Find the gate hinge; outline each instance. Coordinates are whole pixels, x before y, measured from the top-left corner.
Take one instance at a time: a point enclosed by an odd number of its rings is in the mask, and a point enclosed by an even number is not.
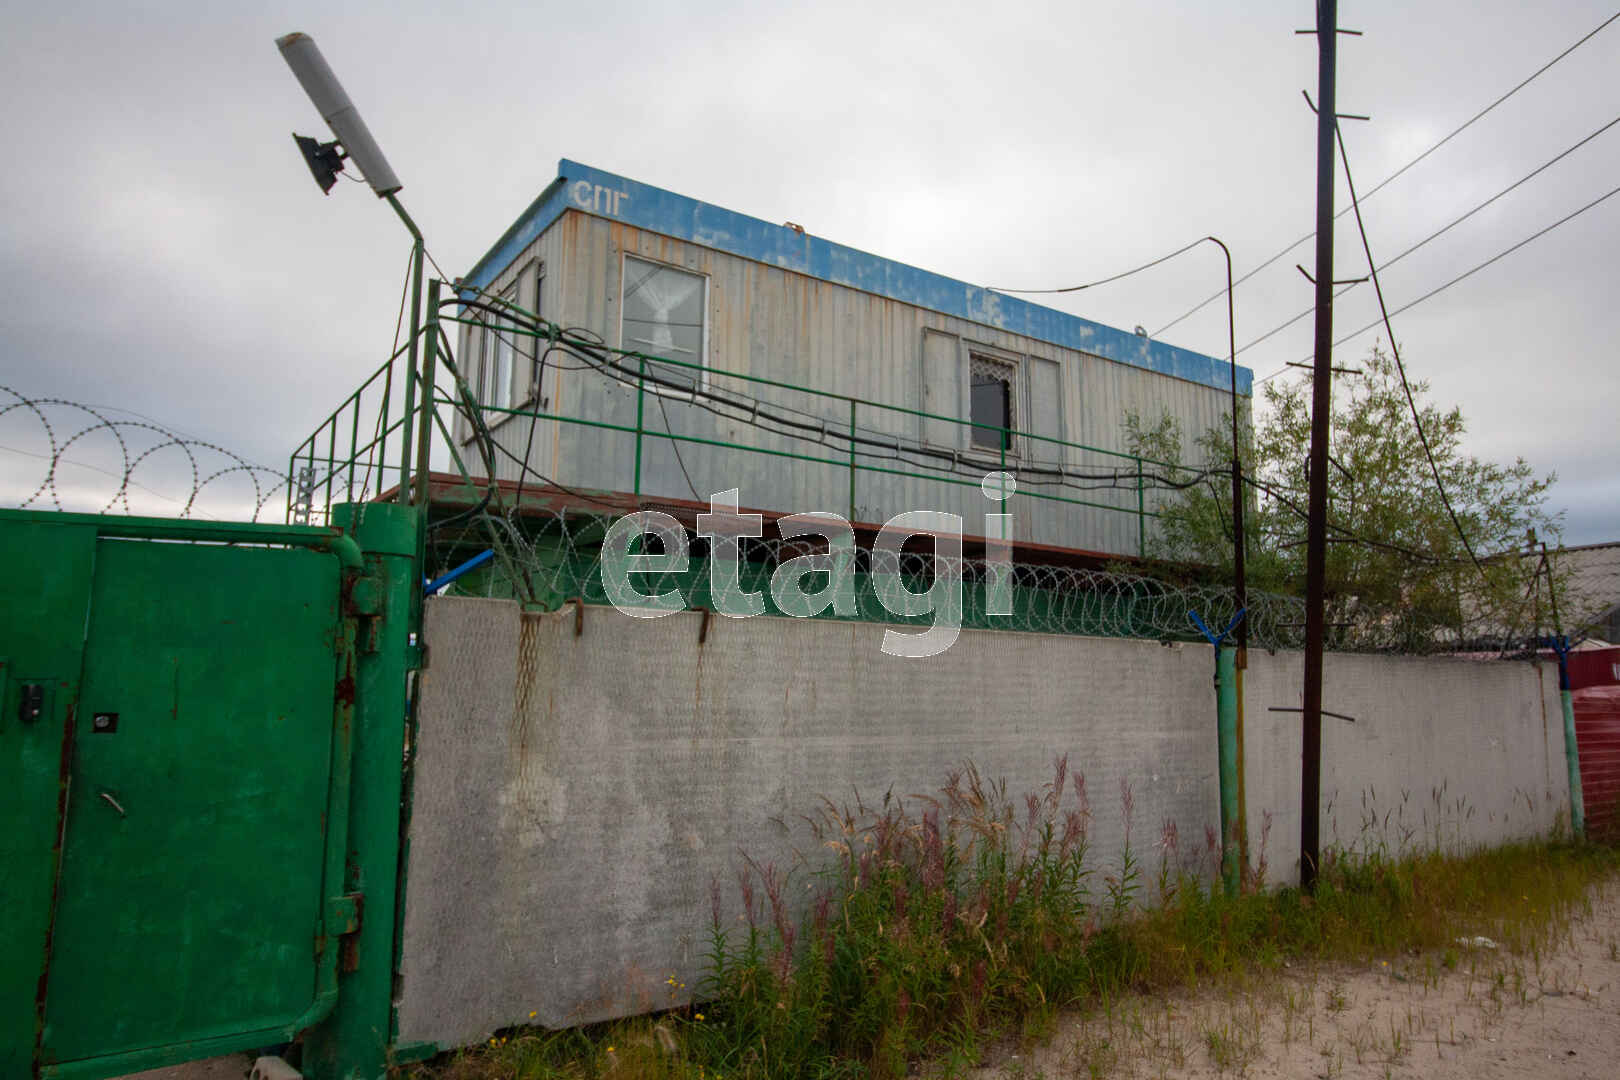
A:
[[[340,936],[357,932],[360,928],[363,899],[363,893],[352,893],[331,898],[328,903],[326,926],[329,934]]]
[[[383,605],[384,585],[376,576],[361,574],[346,580],[344,614],[355,616],[374,616],[381,613]]]
[[[352,893],[329,898],[322,922],[317,928],[314,943],[314,953],[318,958],[333,940],[337,939],[344,952],[346,959],[354,953],[352,946],[361,924],[363,893]],[[351,966],[344,970],[352,970]]]

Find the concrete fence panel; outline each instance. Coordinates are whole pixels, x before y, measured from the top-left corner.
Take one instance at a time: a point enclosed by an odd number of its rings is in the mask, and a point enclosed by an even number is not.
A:
[[[655,1009],[688,999],[701,978],[715,884],[728,921],[740,911],[735,878],[744,856],[796,872],[790,886],[803,894],[822,857],[804,820],[825,797],[841,805],[937,792],[949,772],[969,761],[1017,800],[1051,782],[1054,758],[1065,753],[1091,794],[1094,866],[1115,867],[1124,839],[1121,784],[1133,792],[1135,850],[1156,870],[1161,827],[1174,821],[1186,852],[1219,823],[1213,654],[1207,646],[970,630],[945,654],[920,660],[882,654],[883,625],[760,617],[740,621],[694,611],[643,621],[604,607],[528,615],[506,600],[430,599],[424,629],[432,664],[422,675],[398,1014],[400,1042],[459,1046],[530,1018],[554,1028]],[[1354,726],[1328,720],[1324,740],[1324,844],[1361,838],[1361,791],[1375,791],[1379,811],[1409,807],[1381,838],[1425,841],[1424,799],[1444,787],[1434,836],[1461,847],[1547,830],[1565,801],[1555,675],[1548,690],[1531,665],[1333,655],[1328,662],[1328,708],[1356,716]],[[1297,873],[1299,714],[1266,711],[1298,704],[1299,655],[1254,653],[1248,677],[1247,782],[1252,836],[1269,810],[1272,880]]]
[[[1568,790],[1556,669],[1519,662],[1330,653],[1324,664],[1323,708],[1355,719],[1322,718],[1321,847],[1394,853],[1430,846],[1456,851],[1544,834],[1568,816]],[[1298,882],[1302,717],[1297,710],[1302,703],[1303,653],[1252,651],[1246,680],[1245,769],[1251,862],[1260,858],[1259,835],[1268,812],[1272,823],[1267,848],[1271,881]]]

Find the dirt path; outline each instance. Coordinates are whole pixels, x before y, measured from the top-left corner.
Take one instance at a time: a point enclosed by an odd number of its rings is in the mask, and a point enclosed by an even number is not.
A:
[[[242,1080],[253,1066],[253,1058],[245,1053],[225,1056],[166,1067],[125,1076],[116,1080]]]
[[[1157,1077],[1243,1076],[1266,1080],[1318,1077],[1427,1077],[1481,1080],[1543,1076],[1608,1080],[1620,1075],[1620,883],[1612,883],[1594,897],[1591,913],[1575,922],[1568,935],[1540,955],[1512,955],[1483,943],[1457,947],[1454,968],[1446,968],[1443,957],[1405,957],[1369,968],[1286,971],[1257,987],[1165,997],[1132,997],[1089,1015],[1064,1016],[1050,1042],[975,1072],[976,1078]]]

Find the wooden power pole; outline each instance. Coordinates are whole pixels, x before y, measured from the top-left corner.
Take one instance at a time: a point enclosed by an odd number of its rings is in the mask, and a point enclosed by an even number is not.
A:
[[[1317,0],[1317,35],[1319,59],[1317,146],[1317,208],[1315,277],[1315,339],[1311,439],[1309,450],[1306,627],[1303,691],[1300,884],[1305,893],[1314,891],[1319,864],[1323,655],[1325,620],[1325,576],[1329,433],[1331,412],[1334,188],[1334,143],[1336,131],[1336,0]]]

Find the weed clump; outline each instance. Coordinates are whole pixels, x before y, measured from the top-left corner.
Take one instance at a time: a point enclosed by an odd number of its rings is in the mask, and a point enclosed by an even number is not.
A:
[[[808,915],[797,925],[784,894],[784,876],[772,865],[747,864],[741,879],[743,922],[728,926],[716,892],[704,988],[739,1054],[735,1063],[768,1076],[822,1075],[837,1062],[860,1063],[868,1075],[901,1076],[919,1055],[970,1053],[981,1033],[1010,1027],[1039,1028],[1061,1007],[1098,986],[1132,983],[1144,965],[1120,927],[1141,888],[1141,872],[1130,849],[1131,792],[1122,789],[1128,837],[1119,870],[1095,882],[1088,861],[1091,810],[1084,780],[1059,758],[1051,782],[1016,807],[1000,784],[987,783],[971,765],[950,774],[938,795],[889,800],[876,809],[840,807],[826,800],[811,825],[816,838],[832,855],[831,865],[817,875]]]
[[[1058,757],[1050,782],[1016,802],[969,764],[949,774],[938,793],[842,807],[825,798],[810,823],[825,865],[807,872],[807,889],[776,864],[745,859],[729,906],[730,889],[714,883],[704,978],[694,1006],[560,1033],[517,1030],[413,1073],[448,1080],[653,1077],[698,1080],[907,1076],[921,1059],[950,1075],[979,1063],[986,1042],[1011,1036],[1030,1041],[1051,1031],[1060,1009],[1213,980],[1243,980],[1290,962],[1359,962],[1418,951],[1453,969],[1459,940],[1484,935],[1514,953],[1538,950],[1584,908],[1591,884],[1617,866],[1612,849],[1554,841],[1526,842],[1468,853],[1388,849],[1377,844],[1326,852],[1314,895],[1265,885],[1265,814],[1258,866],[1246,867],[1241,894],[1226,896],[1214,878],[1221,854],[1216,833],[1206,829],[1202,852],[1183,854],[1175,822],[1164,822],[1147,865],[1133,844],[1134,800],[1127,783],[1119,788],[1124,844],[1105,865],[1094,865],[1091,806],[1085,780]],[[1211,1027],[1204,1036],[1211,1059],[1238,1069],[1253,1051],[1233,1031]]]

